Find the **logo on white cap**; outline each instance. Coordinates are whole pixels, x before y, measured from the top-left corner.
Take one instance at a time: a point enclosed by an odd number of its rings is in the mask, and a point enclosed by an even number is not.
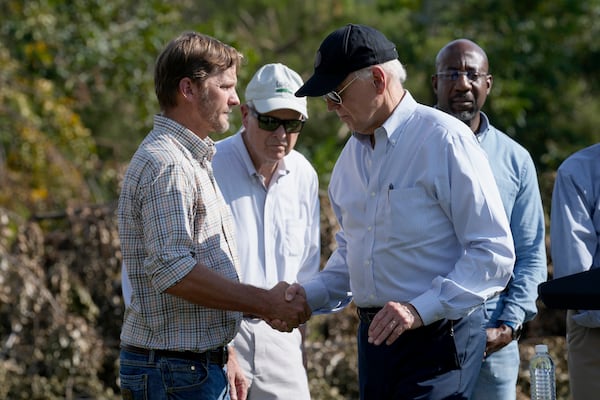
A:
[[[247,86],[245,95],[247,103],[252,103],[253,107],[260,113],[267,113],[274,110],[283,109],[289,109],[297,111],[305,117],[303,118],[308,118],[306,98],[295,97],[296,90],[302,86],[303,82],[301,78],[297,73],[281,63],[274,63],[272,64],[266,64],[257,71]]]

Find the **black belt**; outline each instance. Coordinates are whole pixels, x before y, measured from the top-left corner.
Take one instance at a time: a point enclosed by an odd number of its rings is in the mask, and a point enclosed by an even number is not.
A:
[[[382,308],[380,307],[371,307],[369,308],[357,307],[357,311],[360,321],[366,323],[366,324],[370,324],[375,316]]]
[[[208,350],[204,352],[181,351],[163,350],[154,350],[142,348],[125,344],[121,344],[121,349],[132,353],[139,354],[155,358],[163,357],[172,358],[176,358],[206,363],[208,362],[216,364],[222,367],[227,364],[228,358],[228,352],[226,347],[221,347],[216,349]]]

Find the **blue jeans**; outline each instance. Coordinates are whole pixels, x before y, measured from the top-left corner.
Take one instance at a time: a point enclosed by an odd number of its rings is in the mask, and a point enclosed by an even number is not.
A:
[[[499,351],[493,353],[483,361],[479,377],[471,399],[474,400],[516,400],[516,386],[518,377],[520,361],[518,345],[517,341],[514,340]]]
[[[123,400],[195,400],[199,399],[214,400],[229,400],[228,382],[225,369],[216,364],[200,362],[168,357],[155,357],[152,352],[149,356],[126,351],[121,348],[120,357],[120,383]]]

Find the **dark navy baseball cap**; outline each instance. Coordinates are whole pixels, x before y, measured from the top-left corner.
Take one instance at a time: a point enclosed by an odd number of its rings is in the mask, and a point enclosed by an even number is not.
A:
[[[399,59],[395,44],[390,41],[379,31],[369,26],[353,24],[349,24],[334,31],[325,38],[318,50],[315,58],[313,75],[294,94],[299,97],[305,96],[314,97],[321,96],[337,88],[350,73],[372,65],[380,64],[395,59]]]

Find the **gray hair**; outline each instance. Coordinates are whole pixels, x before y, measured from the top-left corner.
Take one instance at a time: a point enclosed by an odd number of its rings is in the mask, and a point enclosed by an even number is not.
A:
[[[394,77],[398,79],[401,83],[405,82],[407,78],[407,74],[406,70],[402,64],[398,59],[394,59],[389,61],[382,64],[381,65],[385,72]]]
[[[397,79],[402,83],[406,82],[407,77],[407,73],[404,67],[401,62],[397,59],[393,59],[384,63],[379,64],[384,71],[393,78]],[[371,71],[372,65],[359,70],[354,73],[361,79],[366,79],[371,77]]]

